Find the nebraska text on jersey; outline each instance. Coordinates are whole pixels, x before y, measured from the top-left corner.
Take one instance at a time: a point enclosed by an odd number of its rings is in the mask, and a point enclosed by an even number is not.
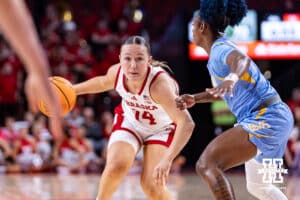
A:
[[[125,100],[126,104],[127,105],[131,107],[140,108],[140,109],[149,110],[154,110],[158,109],[158,107],[154,105],[146,105],[135,102],[132,102]]]

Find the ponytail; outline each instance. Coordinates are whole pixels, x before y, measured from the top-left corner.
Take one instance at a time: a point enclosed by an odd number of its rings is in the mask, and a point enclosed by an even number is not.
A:
[[[151,65],[154,67],[161,67],[166,70],[169,74],[174,74],[174,73],[168,65],[167,62],[163,61],[160,61],[152,59]]]

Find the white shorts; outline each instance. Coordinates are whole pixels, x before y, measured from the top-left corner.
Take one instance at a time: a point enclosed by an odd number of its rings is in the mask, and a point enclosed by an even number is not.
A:
[[[145,135],[136,130],[135,126],[120,114],[116,114],[115,118],[115,122],[112,131],[112,133],[109,140],[108,147],[113,143],[119,141],[126,142],[132,145],[136,153],[138,152],[142,145],[157,144],[163,145],[167,147],[171,144],[176,129],[176,125],[174,123],[167,125],[163,127],[157,132],[149,133],[146,137],[142,137],[142,135]]]

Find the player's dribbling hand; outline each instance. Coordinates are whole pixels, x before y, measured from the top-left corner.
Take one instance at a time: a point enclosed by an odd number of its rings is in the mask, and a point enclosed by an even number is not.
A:
[[[47,79],[43,79],[43,78],[36,74],[29,73],[25,83],[25,91],[28,101],[30,110],[34,113],[38,113],[38,104],[39,98],[37,97],[43,97],[43,99],[47,99],[48,100],[47,104],[52,106],[53,110],[52,117],[49,118],[49,127],[54,139],[56,140],[61,138],[63,132],[62,131],[62,120],[60,114],[60,108],[58,102],[56,102],[54,96],[55,95],[51,93],[50,85],[47,89],[47,83],[48,85]]]
[[[183,110],[187,108],[189,108],[193,106],[194,106],[195,102],[195,100],[194,95],[186,94],[184,94],[180,96],[175,99],[175,101],[178,109]]]
[[[234,81],[228,80],[226,80],[222,82],[223,83],[217,86],[218,87],[211,88],[207,88],[206,91],[207,92],[211,95],[213,95],[215,97],[223,97],[227,94],[229,94],[231,98],[232,96],[233,98],[233,89],[235,84]]]
[[[153,176],[155,184],[163,186],[165,186],[167,179],[172,163],[173,162],[165,159],[162,159],[156,166],[154,169],[153,174]]]

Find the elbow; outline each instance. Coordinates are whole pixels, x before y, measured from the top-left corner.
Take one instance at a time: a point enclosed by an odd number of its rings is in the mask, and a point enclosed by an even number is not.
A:
[[[192,133],[195,127],[195,122],[193,120],[191,123],[191,129]]]
[[[185,124],[186,129],[187,127],[187,132],[191,134],[192,134],[193,131],[195,127],[195,122],[191,119],[189,119]]]

